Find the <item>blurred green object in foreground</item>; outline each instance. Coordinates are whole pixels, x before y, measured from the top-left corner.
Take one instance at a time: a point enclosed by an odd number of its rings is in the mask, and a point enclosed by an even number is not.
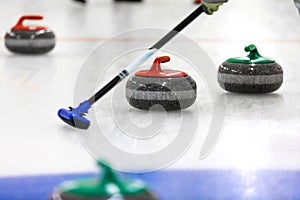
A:
[[[150,191],[147,187],[142,181],[136,180],[127,180],[120,178],[117,174],[106,162],[102,161],[97,161],[98,166],[102,171],[100,177],[79,179],[78,180],[66,181],[59,185],[52,195],[51,199],[54,200],[58,199],[67,200],[107,200],[112,198],[128,200],[136,200],[140,199],[147,200],[158,200]]]

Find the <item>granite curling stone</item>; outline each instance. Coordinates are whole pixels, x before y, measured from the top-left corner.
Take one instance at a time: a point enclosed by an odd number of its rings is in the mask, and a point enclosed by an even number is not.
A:
[[[269,58],[262,57],[259,53],[255,45],[251,45],[245,47],[245,51],[250,52],[249,55],[245,57],[231,58],[226,61],[219,67],[218,72],[218,80],[219,84],[224,90],[232,92],[241,93],[269,93],[275,91],[280,88],[283,82],[283,71],[280,65],[273,60]]]
[[[55,35],[51,30],[44,26],[26,26],[22,24],[26,20],[42,20],[44,16],[36,15],[24,15],[18,20],[17,24],[8,31],[5,36],[5,45],[9,51],[16,53],[25,54],[39,54],[46,53],[52,50],[55,46]]]
[[[49,199],[52,200],[111,200],[115,199],[130,200],[159,200],[154,194],[142,181],[136,180],[127,180],[119,178],[115,171],[107,164],[102,162],[103,161],[98,161],[98,165],[102,170],[101,177],[91,178],[83,178],[75,180],[67,181],[60,184],[54,191]]]
[[[162,56],[155,59],[155,60],[150,70],[145,70],[139,71],[133,76],[129,79],[126,85],[126,98],[131,106],[140,109],[145,110],[161,108],[161,105],[166,111],[185,109],[191,106],[195,102],[197,95],[197,91],[196,82],[186,73],[181,71],[175,70],[161,70],[161,63],[164,63],[170,61],[170,57],[166,56]],[[160,105],[158,107],[155,105]]]

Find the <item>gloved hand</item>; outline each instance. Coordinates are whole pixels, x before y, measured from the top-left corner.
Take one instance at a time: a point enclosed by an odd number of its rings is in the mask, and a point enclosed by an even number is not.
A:
[[[218,10],[219,6],[224,5],[222,4],[228,2],[228,0],[202,0],[204,7],[205,5],[205,10],[206,14],[212,15],[214,12]]]

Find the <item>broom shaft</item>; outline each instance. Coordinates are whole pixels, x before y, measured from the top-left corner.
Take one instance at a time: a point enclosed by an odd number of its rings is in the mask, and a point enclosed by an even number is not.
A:
[[[205,6],[201,5],[181,22],[171,31],[155,44],[149,49],[159,49],[163,46],[168,42],[180,32],[195,19],[201,14],[204,12],[204,7]]]
[[[188,25],[201,14],[204,12],[204,7],[205,6],[201,5],[199,7],[188,16],[181,22],[172,30],[156,43],[151,47],[150,47],[148,51],[143,54],[133,62],[129,65],[121,72],[108,83],[93,96],[88,100],[91,105],[93,104],[113,88],[127,76],[137,67],[141,65],[143,63],[150,57],[159,49],[172,39],[174,37]]]

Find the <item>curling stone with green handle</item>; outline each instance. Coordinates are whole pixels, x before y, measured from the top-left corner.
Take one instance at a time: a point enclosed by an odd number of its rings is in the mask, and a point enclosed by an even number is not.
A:
[[[102,177],[88,178],[69,181],[64,182],[57,187],[52,195],[50,199],[53,200],[159,200],[155,196],[144,183],[140,181],[126,180],[119,178],[115,171],[107,164],[102,161],[98,161],[98,165],[102,170]]]
[[[218,81],[221,87],[227,91],[241,93],[269,93],[275,91],[280,88],[283,82],[283,71],[280,65],[273,60],[273,59],[262,57],[259,53],[255,45],[246,46],[245,51],[250,52],[248,56],[245,57],[231,58],[226,61],[219,67],[218,74]]]

